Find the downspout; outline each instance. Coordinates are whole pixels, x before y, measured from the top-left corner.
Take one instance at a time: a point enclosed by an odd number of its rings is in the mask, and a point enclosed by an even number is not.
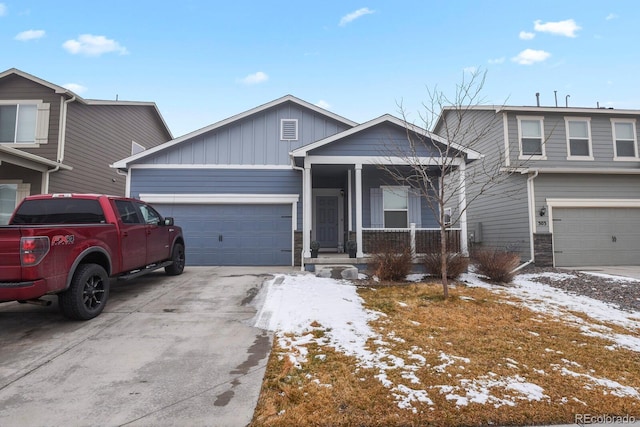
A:
[[[527,178],[527,186],[528,200],[529,212],[530,234],[530,259],[523,264],[512,270],[512,273],[516,272],[533,263],[535,254],[534,249],[534,237],[535,215],[535,200],[533,188],[533,183],[534,179],[539,175],[539,171],[535,169],[534,173]]]
[[[58,145],[57,162],[62,163],[64,159],[64,146],[66,134],[67,105],[72,102],[76,100],[76,95],[73,95],[72,98],[62,102],[62,105],[60,115],[60,126],[58,138]],[[41,192],[44,194],[50,193],[49,192],[50,175],[60,170],[60,166],[58,165],[53,169],[47,170],[45,173],[44,184]]]
[[[57,162],[62,163],[64,159],[64,152],[66,136],[67,114],[67,108],[68,104],[76,100],[76,95],[73,95],[71,98],[63,102],[61,111],[60,116],[60,128],[58,142],[58,157]]]
[[[303,167],[299,167],[295,165],[295,160],[292,155],[291,157],[290,155],[291,161],[291,165],[294,170],[296,170],[301,171],[301,172],[303,179],[303,195],[304,193],[304,178],[305,174],[304,169]],[[303,245],[300,257],[301,257],[301,271],[305,271],[304,257],[304,253],[305,249]],[[303,233],[304,231],[304,196],[302,201],[303,205]],[[303,243],[304,241],[304,235],[303,237]],[[296,223],[296,227],[297,229],[297,225]]]

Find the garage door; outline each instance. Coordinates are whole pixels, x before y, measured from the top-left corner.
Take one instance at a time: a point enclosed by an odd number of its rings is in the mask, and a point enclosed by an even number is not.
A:
[[[244,204],[240,205],[164,204],[153,204],[163,215],[174,217],[176,225],[182,226],[185,237],[187,265],[199,265],[203,266],[222,265],[234,266],[239,265],[292,265],[292,205],[258,205]]]
[[[636,208],[554,208],[553,213],[553,233],[555,262],[556,266],[586,266],[609,265],[640,265],[640,209]]]

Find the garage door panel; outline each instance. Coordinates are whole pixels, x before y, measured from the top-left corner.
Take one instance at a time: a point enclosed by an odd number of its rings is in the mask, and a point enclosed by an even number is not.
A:
[[[176,224],[182,226],[185,236],[187,265],[291,265],[292,261],[291,245],[292,239],[292,226],[291,205],[201,205],[155,205],[164,216],[174,216]]]
[[[555,208],[553,222],[554,257],[556,266],[585,266],[608,265],[640,265],[640,209],[634,208]]]

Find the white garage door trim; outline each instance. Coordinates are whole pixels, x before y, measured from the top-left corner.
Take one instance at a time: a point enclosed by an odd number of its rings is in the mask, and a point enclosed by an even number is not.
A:
[[[291,204],[292,216],[291,226],[292,228],[292,234],[291,245],[292,251],[291,265],[294,266],[295,232],[297,228],[297,205],[299,201],[299,194],[252,194],[240,193],[218,194],[207,193],[203,194],[192,194],[184,193],[170,194],[148,193],[139,193],[140,200],[153,204],[155,203],[160,204]]]
[[[566,199],[550,198],[545,200],[549,208],[549,229],[550,233],[553,233],[553,207],[560,208],[566,207],[570,208],[586,207],[633,208],[640,208],[640,200],[630,199]]]
[[[578,208],[582,207],[587,208],[640,208],[640,199],[586,199],[556,198],[549,198],[545,200],[549,208],[548,213],[549,231],[553,236],[553,208]],[[553,255],[553,265],[556,265],[555,252]]]

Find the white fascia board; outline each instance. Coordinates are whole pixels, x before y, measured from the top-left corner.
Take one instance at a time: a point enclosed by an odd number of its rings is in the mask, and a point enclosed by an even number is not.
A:
[[[364,165],[415,165],[417,164],[433,166],[439,166],[446,164],[457,166],[461,164],[462,158],[448,158],[444,163],[440,157],[411,157],[407,158],[388,156],[309,156],[305,158],[305,167],[315,164],[342,164],[351,165],[355,164]]]
[[[220,164],[222,165],[214,164],[134,164],[129,167],[129,169],[216,169],[239,170],[291,170],[293,169],[291,165],[253,165],[231,164]]]
[[[357,123],[330,112],[314,105],[301,100],[291,95],[287,95],[262,105],[230,117],[182,136],[149,149],[145,151],[121,160],[112,164],[112,168],[126,169],[129,163],[158,152],[190,139],[240,120],[252,115],[289,101],[322,114],[349,126],[356,126]]]
[[[164,204],[284,204],[297,203],[299,199],[299,194],[243,194],[239,193],[229,194],[180,194],[141,193],[139,196],[141,200],[151,203]]]
[[[550,207],[555,208],[569,207],[573,208],[590,207],[599,207],[603,208],[607,207],[624,208],[640,208],[640,199],[582,199],[560,198],[550,198],[545,201]]]
[[[549,113],[594,114],[617,115],[640,115],[640,110],[605,108],[581,107],[561,107],[543,106],[539,107],[535,106],[519,106],[497,105],[478,105],[474,106],[465,106],[464,110],[491,111],[495,111],[496,113],[504,111],[532,113],[541,112]],[[449,106],[443,108],[443,111],[460,110],[461,107]]]
[[[0,73],[0,79],[1,79],[9,75],[14,74],[29,80],[53,90],[55,93],[62,94],[67,94],[72,97],[75,96],[79,99],[83,99],[71,91],[63,87],[54,84],[30,74],[15,68],[10,69]]]
[[[56,162],[15,148],[0,144],[0,159],[9,163],[15,164],[32,169],[40,171],[57,168],[58,167],[63,170],[73,170],[71,166]]]
[[[522,170],[522,173],[533,173],[537,172],[541,174],[584,174],[588,175],[592,174],[603,175],[640,175],[640,169],[618,168],[530,168]]]

